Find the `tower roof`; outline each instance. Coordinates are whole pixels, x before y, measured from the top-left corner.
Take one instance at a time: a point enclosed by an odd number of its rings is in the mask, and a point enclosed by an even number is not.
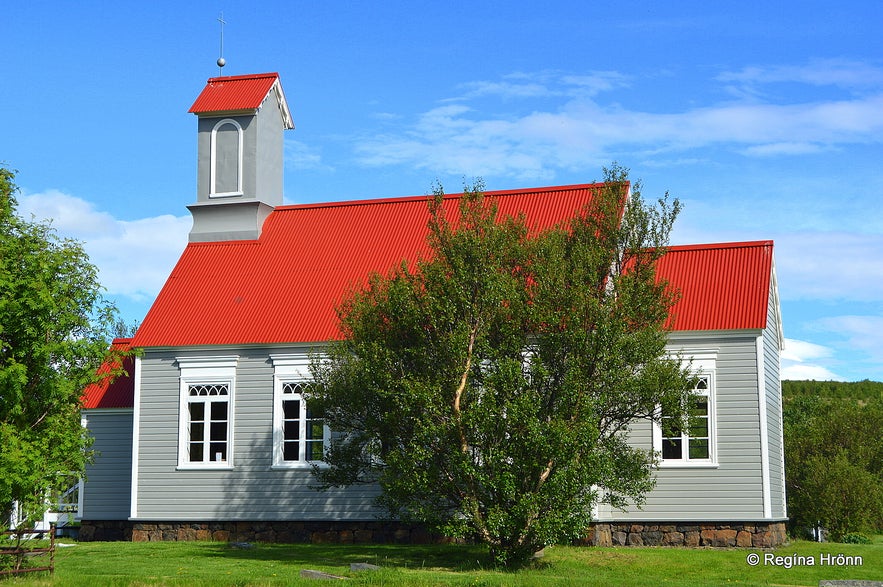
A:
[[[278,73],[269,73],[208,78],[207,84],[188,111],[201,116],[216,116],[255,113],[262,105],[270,92],[275,92],[277,98],[285,129],[293,129],[294,125],[281,85]]]

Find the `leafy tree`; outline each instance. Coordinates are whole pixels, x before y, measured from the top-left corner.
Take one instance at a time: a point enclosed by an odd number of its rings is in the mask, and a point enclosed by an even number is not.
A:
[[[863,401],[869,401],[873,399],[883,400],[883,382],[871,381],[866,379],[861,381],[851,382],[804,380],[782,380],[782,388],[783,396],[786,401],[804,396],[832,399],[851,399]]]
[[[0,166],[0,513],[8,512],[15,500],[19,503],[27,519],[32,520],[41,516],[46,498],[51,492],[64,489],[69,480],[82,474],[88,457],[89,438],[80,424],[80,395],[86,384],[92,381],[108,347],[108,333],[114,322],[114,308],[102,298],[96,270],[79,243],[59,238],[47,223],[26,221],[16,216],[15,172]]]
[[[447,218],[440,186],[429,202],[431,256],[408,268],[406,262],[386,276],[374,275],[339,308],[342,338],[312,363],[315,384],[307,399],[335,432],[326,460],[330,467],[313,470],[324,487],[378,482],[383,490],[379,502],[400,519],[422,522],[447,535],[486,542],[499,565],[520,566],[544,545],[581,538],[590,523],[592,506],[600,500],[620,507],[631,501],[640,503],[653,484],[651,471],[655,455],[627,444],[629,426],[637,419],[657,418],[659,405],[672,414],[682,414],[690,393],[690,375],[678,359],[665,357],[666,320],[676,296],[656,280],[655,262],[662,254],[680,204],[662,198],[657,207],[646,207],[635,185],[625,208],[627,171],[616,166],[606,171],[606,188],[597,190],[590,205],[565,225],[532,235],[522,218],[499,218],[495,204],[484,197],[480,181],[460,199],[459,220]]]
[[[808,395],[801,395],[786,400],[784,415],[786,482],[792,528],[798,532],[821,526],[827,530],[831,539],[839,542],[848,532],[883,531],[883,439],[879,433],[883,428],[883,401],[875,399],[868,402],[842,399],[834,400]]]

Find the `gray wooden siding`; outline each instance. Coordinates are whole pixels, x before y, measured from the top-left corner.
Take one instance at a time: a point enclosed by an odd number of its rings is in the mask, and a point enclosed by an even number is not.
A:
[[[282,348],[223,349],[214,352],[219,355],[239,354],[234,399],[233,470],[178,470],[178,437],[179,371],[175,356],[206,356],[208,352],[147,351],[142,360],[142,377],[136,519],[197,520],[370,520],[381,514],[372,504],[378,488],[355,488],[316,492],[310,470],[272,469],[273,366],[268,355],[295,351]],[[663,468],[656,471],[657,484],[643,508],[620,512],[601,507],[597,513],[600,520],[719,521],[758,520],[764,519],[761,459],[756,333],[711,335],[690,333],[673,335],[671,348],[717,349],[715,389],[718,468]],[[765,370],[770,447],[773,457],[770,469],[773,492],[773,517],[784,507],[776,497],[782,477],[775,458],[780,442],[781,402],[772,380],[778,381],[778,360],[772,368],[768,357]],[[650,422],[635,422],[630,437],[633,443],[648,449],[652,444]],[[764,347],[777,348],[765,339],[773,333],[764,333]]]
[[[743,336],[676,333],[671,338],[670,349],[683,348],[686,355],[693,349],[717,349],[715,389],[718,468],[661,468],[656,471],[657,486],[648,496],[643,508],[632,507],[625,513],[602,505],[597,512],[599,521],[721,521],[760,520],[764,518],[762,481],[756,336],[748,333]],[[647,448],[652,446],[651,425],[641,421],[633,426],[630,438],[635,445]]]
[[[176,356],[206,356],[209,352],[147,351],[142,359],[142,375],[136,519],[192,520],[373,520],[381,513],[372,505],[377,488],[353,488],[319,492],[312,489],[314,481],[309,469],[272,469],[273,366],[269,358],[270,353],[292,353],[292,349],[268,348],[226,349],[214,351],[219,355],[239,355],[234,391],[233,464],[232,470],[178,470],[179,369],[175,361]]]
[[[780,372],[779,327],[779,316],[774,293],[772,290],[769,297],[767,325],[763,333],[763,345],[765,369],[764,389],[766,398],[771,500],[771,517],[778,519],[787,517],[784,477],[784,446],[782,416],[783,418]]]
[[[83,410],[83,417],[86,421],[86,425],[94,441],[92,448],[96,453],[94,462],[86,467],[86,481],[83,488],[83,507],[80,513],[81,518],[87,520],[126,520],[130,513],[133,415],[131,409]]]

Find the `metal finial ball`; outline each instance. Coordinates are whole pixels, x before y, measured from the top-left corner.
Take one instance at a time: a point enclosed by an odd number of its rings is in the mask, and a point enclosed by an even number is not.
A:
[[[225,66],[226,62],[226,61],[223,57],[219,57],[217,61],[217,65],[222,68],[223,67]]]

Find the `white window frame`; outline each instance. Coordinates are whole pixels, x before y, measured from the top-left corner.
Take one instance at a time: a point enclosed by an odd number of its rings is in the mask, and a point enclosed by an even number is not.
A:
[[[707,390],[699,394],[708,398],[708,458],[693,459],[689,458],[689,441],[690,437],[687,431],[682,431],[682,458],[666,459],[662,457],[663,439],[661,421],[661,408],[659,413],[660,418],[655,419],[652,426],[653,448],[659,455],[659,468],[714,468],[719,467],[717,453],[717,423],[716,400],[716,351],[710,351],[693,354],[689,359],[691,367],[697,378],[703,378],[707,380]]]
[[[176,358],[180,371],[179,394],[178,469],[232,469],[234,465],[234,453],[235,378],[238,356],[218,356],[216,357],[182,357]],[[227,387],[226,401],[227,405],[227,435],[226,442],[227,452],[226,459],[218,461],[212,459],[208,453],[203,461],[190,461],[190,404],[200,402],[206,404],[208,410],[211,399],[194,399],[190,394],[191,387],[199,385],[223,385]],[[204,434],[210,434],[210,430],[204,430]],[[198,396],[201,397],[218,397],[216,396]]]
[[[270,355],[274,368],[273,442],[273,450],[272,469],[289,469],[310,468],[315,465],[324,466],[324,462],[320,460],[306,460],[306,454],[306,424],[307,408],[302,393],[285,394],[285,384],[307,383],[311,380],[309,369],[309,356],[299,355]],[[285,421],[283,401],[299,401],[299,460],[284,460],[284,425]],[[322,442],[326,451],[330,441],[330,428],[324,424]]]
[[[243,151],[244,143],[242,126],[234,119],[230,118],[225,118],[216,123],[211,132],[210,159],[210,189],[209,198],[216,198],[234,197],[243,195]],[[232,192],[217,192],[217,136],[219,129],[228,124],[232,125],[236,128],[238,142],[237,163],[237,190]]]

